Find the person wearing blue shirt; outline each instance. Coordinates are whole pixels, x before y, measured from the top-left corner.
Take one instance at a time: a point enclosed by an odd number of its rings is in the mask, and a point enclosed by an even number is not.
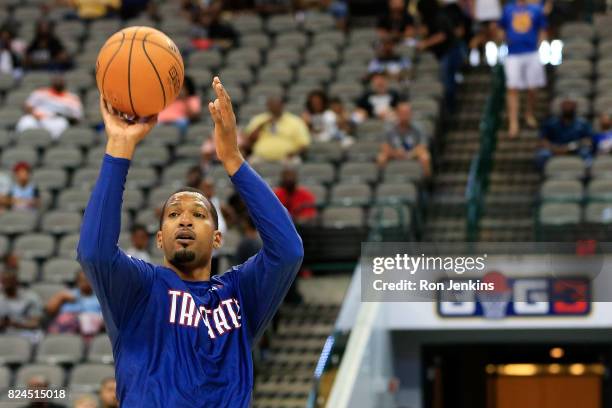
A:
[[[541,128],[539,149],[536,158],[536,164],[539,169],[543,169],[548,159],[553,156],[564,155],[578,155],[584,159],[589,159],[591,151],[591,141],[593,133],[590,124],[583,118],[577,117],[576,108],[576,102],[570,98],[565,98],[561,102],[559,115],[551,117],[543,124]]]
[[[268,186],[244,160],[238,148],[236,122],[230,99],[219,79],[215,77],[212,85],[218,99],[208,104],[215,126],[213,135],[217,155],[247,207],[263,242],[262,250],[242,264],[233,267],[220,276],[210,276],[212,253],[222,245],[223,238],[218,228],[216,210],[202,192],[193,188],[184,188],[171,195],[163,207],[155,243],[164,255],[163,265],[155,265],[127,255],[117,246],[120,229],[122,198],[127,173],[136,146],[155,125],[155,117],[132,125],[122,121],[102,99],[100,103],[108,139],[100,173],[85,212],[77,251],[78,259],[91,282],[101,305],[114,356],[118,398],[122,408],[168,407],[179,408],[246,408],[250,405],[253,383],[252,346],[267,326],[296,276],[303,257],[302,242],[287,212]]]
[[[547,20],[542,6],[538,4],[531,4],[526,0],[517,0],[504,7],[499,26],[504,32],[508,50],[508,54],[505,61],[505,69],[509,126],[509,137],[517,137],[520,131],[519,120],[519,91],[527,89],[527,102],[525,119],[528,126],[534,128],[538,125],[535,116],[535,106],[537,98],[537,89],[545,86],[546,80],[544,68],[540,61],[538,49],[540,42],[546,35]]]

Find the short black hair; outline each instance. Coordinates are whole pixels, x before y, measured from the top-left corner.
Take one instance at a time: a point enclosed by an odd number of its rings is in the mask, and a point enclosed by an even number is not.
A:
[[[144,232],[148,234],[148,231],[146,227],[142,224],[134,223],[130,229],[130,233],[133,234],[136,232],[141,231],[146,231]]]
[[[314,113],[314,108],[311,100],[315,97],[319,97],[322,101],[323,106],[323,110],[327,109],[328,105],[328,99],[327,95],[323,90],[319,89],[315,89],[315,90],[310,91],[307,96],[305,106],[309,113]]]
[[[190,192],[197,193],[203,196],[206,201],[208,202],[213,219],[215,227],[215,229],[218,229],[219,223],[218,218],[218,214],[216,209],[212,202],[208,199],[202,191],[196,188],[188,187],[182,187],[172,193],[164,203],[161,210],[159,221],[159,230],[161,230],[163,223],[164,215],[167,203],[170,198],[175,195],[182,192]]]

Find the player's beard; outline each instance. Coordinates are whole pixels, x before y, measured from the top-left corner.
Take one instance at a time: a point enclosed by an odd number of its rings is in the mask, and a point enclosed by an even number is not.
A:
[[[175,252],[174,256],[171,262],[175,266],[189,263],[195,260],[196,255],[194,251],[184,248],[182,248]]]

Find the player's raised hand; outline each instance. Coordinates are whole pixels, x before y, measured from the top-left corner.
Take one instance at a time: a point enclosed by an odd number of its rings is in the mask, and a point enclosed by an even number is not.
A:
[[[236,118],[233,109],[230,97],[221,82],[219,78],[215,76],[212,85],[216,95],[214,102],[209,102],[209,109],[215,125],[214,132],[214,140],[217,156],[224,166],[227,172],[232,175],[238,170],[244,160],[238,147]]]
[[[115,157],[129,158],[133,155],[133,151],[135,147],[151,130],[157,124],[157,115],[150,117],[144,122],[129,123],[120,117],[104,99],[100,96],[100,109],[105,126],[105,130],[109,138],[107,152]],[[113,151],[109,151],[111,144],[113,147]]]

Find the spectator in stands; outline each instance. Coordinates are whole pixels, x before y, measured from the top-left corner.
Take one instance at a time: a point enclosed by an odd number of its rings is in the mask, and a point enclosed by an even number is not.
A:
[[[15,270],[4,270],[0,276],[2,287],[2,291],[0,294],[0,330],[6,333],[15,333],[24,335],[34,340],[38,340],[43,307],[40,299],[36,293],[27,289],[20,288],[18,284],[17,273]]]
[[[130,237],[131,245],[126,251],[127,254],[131,256],[145,261],[150,263],[150,256],[148,251],[149,247],[149,243],[150,237],[145,226],[140,224],[134,224],[130,230]]]
[[[9,19],[3,23],[0,27],[0,32],[6,31],[6,33],[1,35],[0,36],[1,37],[8,40],[9,48],[19,56],[23,60],[24,55],[28,46],[28,42],[22,38],[18,36],[20,25],[14,20]]]
[[[527,89],[527,100],[525,116],[525,120],[528,127],[537,128],[537,121],[535,115],[535,107],[537,99],[537,89],[546,86],[545,70],[540,61],[539,52],[539,45],[546,35],[547,20],[541,5],[528,4],[527,0],[516,0],[516,2],[505,5],[499,25],[504,32],[509,51],[505,61],[505,69],[507,90],[507,100],[509,127],[509,138],[518,137],[520,129],[519,120],[519,91]]]
[[[80,334],[87,337],[95,335],[103,329],[103,319],[100,305],[97,298],[94,293],[91,285],[84,273],[81,270],[77,275],[75,288],[61,291],[56,294],[48,301],[45,309],[48,316],[53,319],[48,329],[49,333],[67,333]]]
[[[416,34],[415,27],[415,23],[413,17],[409,14],[407,5],[405,0],[389,0],[387,3],[387,8],[378,16],[377,27],[378,34],[382,38],[386,38],[391,37],[394,41],[413,40]]]
[[[154,14],[155,1],[145,0],[121,0],[120,15],[122,20],[128,20],[134,18],[138,16],[145,10],[148,14]]]
[[[83,118],[83,110],[80,98],[76,95],[66,90],[66,86],[64,78],[60,75],[52,76],[51,86],[38,89],[32,92],[26,101],[24,107],[26,114],[22,116],[16,126],[16,129],[19,133],[29,129],[46,129],[54,139],[59,138],[68,127],[77,123]]]
[[[327,13],[331,14],[334,19],[336,23],[336,28],[343,31],[347,31],[348,25],[349,9],[348,0],[321,0],[320,2],[322,6]]]
[[[43,375],[38,374],[34,375],[27,380],[27,386],[28,390],[45,390],[49,389],[49,380]],[[51,399],[45,399],[44,396],[41,398],[36,398],[30,400],[29,404],[25,405],[24,408],[65,408],[65,406],[61,404],[56,403]]]
[[[246,215],[241,218],[241,227],[242,237],[237,247],[234,257],[234,263],[237,265],[246,262],[249,258],[257,253],[262,248],[262,242],[250,215]]]
[[[284,110],[283,102],[281,98],[276,96],[270,96],[267,101],[268,112],[257,115],[250,121],[246,128],[247,137],[252,147],[253,159],[257,160],[276,161],[282,161],[290,159],[299,159],[299,155],[305,150],[310,143],[310,134],[306,125],[300,117]]]
[[[101,405],[101,408],[119,408],[119,403],[116,396],[116,382],[114,378],[108,377],[101,382],[101,386],[99,392],[99,397]]]
[[[11,187],[8,198],[9,206],[14,210],[30,210],[37,209],[40,204],[39,189],[31,179],[31,166],[26,162],[19,162],[14,165],[13,171],[14,177],[14,181]]]
[[[329,108],[336,116],[336,123],[339,130],[344,136],[341,142],[344,146],[350,146],[354,141],[352,137],[354,124],[351,118],[350,114],[347,110],[341,98],[336,96],[332,96],[329,100]]]
[[[9,29],[4,27],[0,29],[0,75],[9,75],[16,79],[19,79],[23,73],[21,57],[17,51],[13,35]]]
[[[302,224],[308,222],[313,221],[317,214],[317,210],[315,206],[316,202],[316,198],[312,192],[303,186],[299,185],[297,171],[292,167],[285,167],[281,173],[280,184],[274,191],[280,201],[287,209],[296,224]]]
[[[98,401],[96,397],[90,394],[84,394],[86,395],[82,395],[74,401],[74,403],[73,408],[98,408]]]
[[[427,136],[416,126],[412,123],[412,111],[410,103],[406,102],[401,102],[397,105],[396,112],[396,117],[394,123],[391,123],[386,132],[386,141],[381,145],[381,149],[377,159],[378,166],[385,167],[390,160],[418,160],[423,168],[424,177],[431,177],[431,160],[428,145]]]
[[[577,105],[575,101],[568,97],[561,101],[560,114],[552,117],[545,122],[541,128],[539,149],[537,153],[536,164],[539,169],[543,169],[546,162],[551,156],[568,155],[578,155],[585,159],[589,158],[592,146],[592,130],[590,124],[584,119],[577,116],[576,109]]]
[[[203,179],[198,187],[204,194],[216,210],[218,222],[217,230],[221,232],[222,235],[226,233],[227,229],[227,224],[224,215],[224,209],[220,199],[216,195],[214,180],[210,176]],[[213,249],[211,265],[211,276],[218,274],[219,262],[219,250]]]
[[[388,79],[384,73],[373,73],[370,77],[370,89],[363,94],[357,101],[357,107],[352,119],[358,123],[362,122],[368,118],[372,118],[387,119],[391,117],[399,99],[399,95],[397,91],[390,89]]]
[[[226,49],[231,48],[236,42],[238,38],[236,31],[228,24],[222,21],[218,12],[208,9],[198,9],[192,16],[193,26],[191,32],[192,41],[191,42],[193,47],[198,50],[205,50],[213,48]]]
[[[177,98],[158,115],[158,123],[161,124],[173,125],[177,127],[181,133],[181,135],[185,135],[190,124],[198,120],[201,115],[201,98],[197,94],[195,84],[193,80],[190,76],[185,76],[183,86]]]
[[[302,118],[309,128],[313,141],[318,142],[323,142],[336,141],[342,143],[343,145],[350,144],[351,139],[343,130],[347,128],[346,123],[340,123],[347,118],[341,116],[331,109],[330,103],[325,92],[321,90],[314,90],[309,93],[306,100],[305,109]],[[342,109],[336,106],[336,109],[342,114]],[[336,100],[337,105],[339,100]]]
[[[445,105],[447,109],[452,112],[455,108],[456,86],[456,77],[460,70],[463,60],[462,45],[458,36],[462,30],[460,26],[458,27],[449,8],[441,8],[436,1],[420,0],[418,4],[418,8],[421,16],[425,33],[424,38],[417,43],[417,48],[420,52],[429,51],[433,52],[440,63],[440,77],[445,89]]]
[[[609,112],[605,112],[599,115],[599,132],[593,135],[593,139],[594,153],[598,155],[609,155],[612,151],[612,116]]]
[[[25,62],[25,68],[30,69],[61,70],[69,68],[71,64],[70,57],[67,52],[60,39],[55,35],[53,23],[47,20],[40,20],[37,24],[34,38],[29,45],[26,51]]]
[[[203,179],[203,175],[200,166],[195,165],[188,169],[186,176],[185,185],[188,187],[199,188],[201,184]]]
[[[121,5],[121,0],[58,0],[57,4],[72,7],[75,11],[77,16],[84,21],[88,21],[106,17],[112,17],[117,13]]]
[[[343,31],[347,29],[349,9],[347,2],[347,0],[296,0],[293,5],[302,13],[314,12],[330,14],[334,19],[336,23],[336,28]],[[298,19],[300,18],[299,13],[295,13],[298,14]]]
[[[469,59],[471,65],[477,66],[480,62],[480,48],[489,41],[495,41],[497,33],[497,23],[501,17],[502,11],[500,0],[473,0],[471,13],[478,27],[477,33],[471,38],[469,43],[470,53]]]
[[[395,52],[395,44],[392,39],[389,37],[381,40],[377,47],[377,56],[369,62],[368,71],[371,73],[377,72],[386,74],[388,78],[395,80],[400,80],[406,77],[411,66],[410,60],[401,56]]]
[[[5,171],[0,169],[0,213],[7,209],[10,209],[10,193],[12,185],[12,181],[11,177],[9,173]]]

